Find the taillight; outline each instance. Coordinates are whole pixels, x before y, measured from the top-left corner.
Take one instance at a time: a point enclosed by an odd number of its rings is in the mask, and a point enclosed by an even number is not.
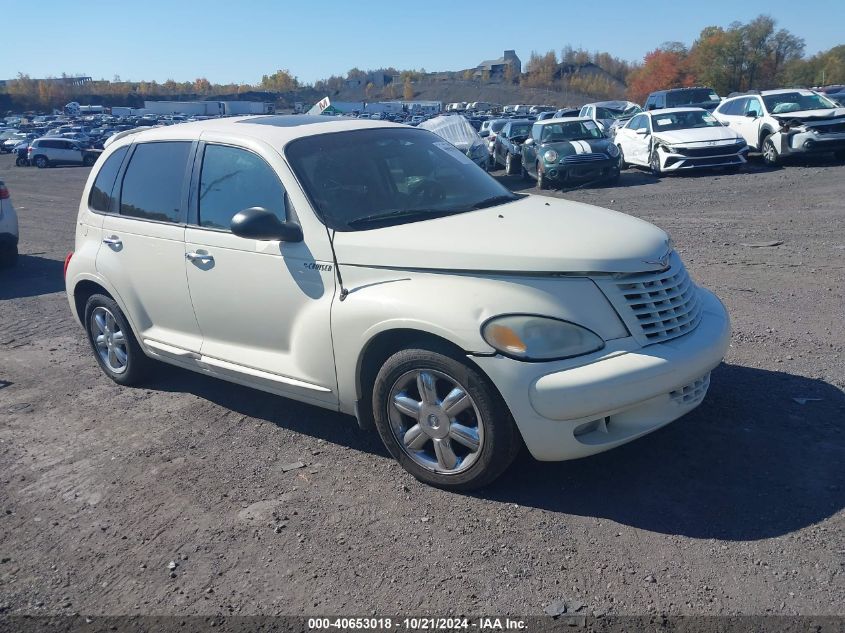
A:
[[[27,153],[30,154],[33,152],[33,147],[29,146],[31,147],[27,147]]]
[[[10,197],[9,191],[5,184],[0,184],[0,200],[5,199],[9,199]]]
[[[70,251],[67,255],[64,261],[63,272],[63,278],[65,278],[66,280],[67,270],[74,253],[73,251]]]

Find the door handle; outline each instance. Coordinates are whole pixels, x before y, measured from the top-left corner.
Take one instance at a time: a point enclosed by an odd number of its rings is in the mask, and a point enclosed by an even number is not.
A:
[[[197,261],[203,263],[209,263],[214,261],[214,257],[207,253],[191,252],[187,252],[185,256],[187,260],[192,262]]]
[[[122,242],[116,235],[111,237],[105,238],[102,240],[104,244],[117,247],[122,246]]]

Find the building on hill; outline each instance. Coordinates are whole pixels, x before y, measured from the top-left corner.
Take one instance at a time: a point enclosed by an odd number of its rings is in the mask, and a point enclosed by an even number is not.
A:
[[[514,50],[505,50],[503,56],[494,60],[487,60],[480,63],[476,68],[474,74],[474,78],[479,78],[488,73],[491,79],[503,78],[506,73],[506,68],[510,66],[512,76],[517,77],[521,72],[521,61]]]

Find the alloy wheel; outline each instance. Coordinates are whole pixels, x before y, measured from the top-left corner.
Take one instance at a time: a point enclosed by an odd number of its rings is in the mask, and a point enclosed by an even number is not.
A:
[[[111,311],[102,306],[98,306],[92,311],[89,325],[92,339],[99,357],[108,369],[115,374],[123,374],[128,368],[128,350],[126,338],[124,334]]]
[[[484,444],[484,422],[474,401],[465,387],[454,378],[440,371],[424,369],[409,371],[398,378],[390,390],[387,407],[391,431],[403,451],[417,464],[428,470],[449,475],[465,471],[475,463],[480,455]]]

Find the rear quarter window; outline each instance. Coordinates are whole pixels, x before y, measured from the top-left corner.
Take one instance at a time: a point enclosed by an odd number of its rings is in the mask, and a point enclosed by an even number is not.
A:
[[[123,147],[118,149],[108,157],[97,174],[89,196],[89,207],[93,210],[101,212],[107,212],[112,209],[113,191],[115,181],[121,165],[128,151],[128,147]]]
[[[150,142],[137,145],[123,178],[120,201],[120,215],[155,221],[178,223],[182,218],[182,201],[186,170],[191,149],[191,143],[182,141]]]

